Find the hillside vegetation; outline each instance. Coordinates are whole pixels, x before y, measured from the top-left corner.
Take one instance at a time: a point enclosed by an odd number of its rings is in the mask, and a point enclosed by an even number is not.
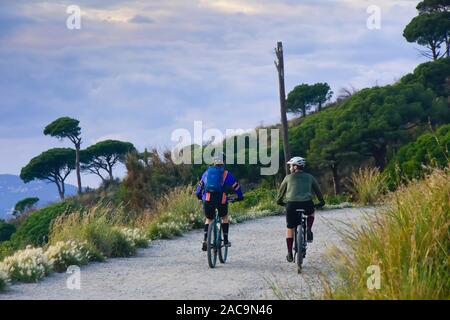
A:
[[[413,181],[406,185],[400,187],[388,200],[389,208],[377,211],[374,215],[370,216],[364,226],[351,230],[345,236],[347,248],[335,248],[333,254],[340,277],[339,283],[330,285],[325,297],[331,299],[450,299],[450,293],[450,175],[450,169],[436,169],[422,180]],[[367,283],[372,282],[367,271],[370,266],[379,266],[380,273],[379,288],[372,287]]]
[[[327,193],[335,195],[349,192],[346,183],[354,171],[364,166],[372,166],[384,171],[402,146],[415,141],[419,136],[450,122],[450,103],[449,99],[450,87],[450,58],[445,58],[419,65],[412,73],[405,76],[395,84],[384,86],[362,89],[345,98],[326,106],[319,112],[314,112],[304,117],[293,119],[290,124],[289,133],[289,142],[292,155],[300,155],[307,158],[308,170],[316,175]],[[262,183],[275,187],[284,174],[282,168],[276,176],[265,177],[259,175],[259,165],[230,165],[231,170],[242,180],[254,184]],[[199,176],[204,168],[194,166],[191,170],[194,176]],[[280,163],[285,162],[282,147],[279,153]],[[245,153],[255,152],[247,147]]]

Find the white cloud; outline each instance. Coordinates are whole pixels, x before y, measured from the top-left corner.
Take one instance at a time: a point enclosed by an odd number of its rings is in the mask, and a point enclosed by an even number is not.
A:
[[[191,128],[194,120],[203,120],[206,127],[249,129],[261,123],[270,124],[279,120],[277,75],[273,64],[275,43],[282,39],[285,49],[286,79],[287,92],[299,83],[329,82],[335,92],[349,83],[358,88],[378,83],[387,83],[409,71],[419,62],[415,51],[402,37],[402,29],[415,13],[415,1],[383,1],[377,2],[390,9],[383,13],[382,30],[372,32],[366,29],[366,1],[299,1],[295,0],[271,1],[267,0],[197,1],[174,0],[132,1],[105,1],[79,0],[83,15],[82,30],[69,32],[65,27],[65,2],[29,2],[16,8],[16,14],[34,18],[35,23],[18,26],[6,37],[0,37],[0,94],[4,97],[0,103],[2,114],[0,132],[6,137],[0,141],[0,148],[7,150],[0,164],[0,172],[17,172],[22,164],[39,150],[59,144],[54,140],[41,140],[42,128],[56,117],[67,115],[80,119],[86,144],[109,138],[131,141],[139,148],[155,146],[163,148],[170,146],[170,133],[177,127]],[[132,23],[136,16],[152,18],[153,23]],[[22,155],[20,166],[13,155],[18,153]],[[20,135],[21,140],[11,140]]]

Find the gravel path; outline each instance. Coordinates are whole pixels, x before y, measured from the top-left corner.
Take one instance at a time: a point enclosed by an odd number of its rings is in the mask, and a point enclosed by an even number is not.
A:
[[[202,231],[196,230],[175,239],[154,241],[148,249],[140,249],[137,257],[129,258],[111,259],[103,263],[94,263],[81,267],[81,290],[67,290],[66,281],[70,275],[65,273],[52,275],[35,284],[19,284],[11,286],[6,292],[0,295],[0,300],[7,299],[271,299],[280,297],[275,292],[287,293],[290,298],[312,299],[321,290],[320,277],[331,277],[335,274],[326,261],[327,248],[334,244],[339,244],[340,238],[334,228],[343,228],[341,221],[360,223],[362,214],[366,209],[339,209],[341,210],[318,211],[313,229],[315,238],[313,243],[309,245],[301,276],[297,274],[295,263],[286,263],[285,224],[285,216],[268,217],[230,226],[230,239],[233,245],[230,249],[227,263],[223,265],[219,263],[215,269],[208,269],[206,254],[201,249]],[[274,283],[278,289],[273,290]]]

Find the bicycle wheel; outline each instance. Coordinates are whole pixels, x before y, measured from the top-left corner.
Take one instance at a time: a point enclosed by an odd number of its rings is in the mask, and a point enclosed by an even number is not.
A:
[[[216,244],[217,232],[217,228],[215,223],[214,221],[209,224],[208,230],[207,243],[207,250],[208,264],[210,268],[214,268],[216,264],[217,256],[217,248]]]
[[[306,220],[305,220],[302,225],[303,225],[303,232],[304,230],[303,239],[303,246],[302,250],[303,260],[306,256],[307,244],[307,234],[306,230],[307,230],[306,224]]]
[[[303,227],[301,224],[295,229],[297,230],[296,234],[297,252],[296,256],[297,260],[296,261],[297,263],[298,273],[301,273],[302,269],[303,258],[303,254],[302,254],[304,242],[303,235]]]
[[[228,246],[227,248],[224,244],[223,237],[223,230],[221,225],[220,225],[218,234],[219,256],[219,260],[221,263],[225,263],[227,259],[228,251]]]

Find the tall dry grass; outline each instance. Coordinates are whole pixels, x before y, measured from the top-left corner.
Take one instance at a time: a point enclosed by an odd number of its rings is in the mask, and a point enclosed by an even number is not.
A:
[[[367,224],[354,230],[351,234],[346,237],[346,247],[334,250],[333,256],[341,281],[333,284],[329,284],[325,294],[325,298],[332,299],[450,299],[450,169],[442,170],[436,169],[422,181],[412,181],[409,185],[401,187],[389,197],[389,208],[376,213]],[[372,265],[379,266],[381,272],[380,289],[369,289],[367,283],[369,276],[366,269]]]
[[[159,199],[153,212],[147,221],[147,232],[150,239],[163,238],[168,238],[172,236],[177,236],[188,230],[202,226],[203,222],[203,215],[201,207],[194,194],[194,189],[189,186],[187,187],[177,187]]]
[[[56,218],[53,222],[49,239],[50,244],[55,244],[59,241],[76,241],[80,243],[87,242],[88,249],[92,253],[95,260],[101,261],[108,257],[124,257],[134,255],[136,247],[130,242],[119,228],[129,225],[130,218],[122,207],[115,207],[111,205],[98,205],[82,211],[77,211],[68,215],[63,215]]]
[[[366,168],[361,168],[356,172],[352,173],[351,178],[351,182],[349,188],[355,197],[358,202],[363,205],[372,205],[378,203],[387,190],[386,184],[386,180],[385,176],[381,174],[378,168],[372,168],[368,167]]]

